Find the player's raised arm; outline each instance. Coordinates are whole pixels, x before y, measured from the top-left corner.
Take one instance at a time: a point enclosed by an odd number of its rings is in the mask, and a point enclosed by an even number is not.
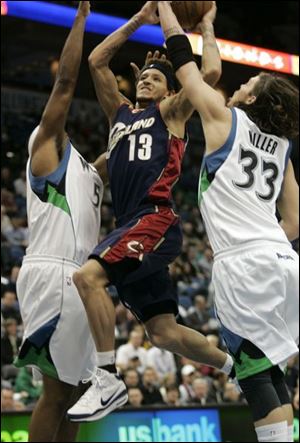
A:
[[[204,81],[209,85],[213,87],[217,84],[220,79],[222,72],[222,65],[221,58],[218,46],[216,41],[213,22],[214,23],[216,17],[217,9],[216,3],[214,0],[211,8],[203,17],[201,21],[198,25],[193,31],[201,33],[203,40],[203,50],[201,72]]]
[[[71,31],[64,46],[60,60],[57,75],[53,89],[42,116],[38,131],[34,140],[30,154],[32,158],[31,167],[33,174],[38,176],[49,174],[55,170],[59,163],[59,151],[61,148],[64,136],[64,129],[69,109],[74,93],[79,71],[82,56],[83,40],[86,19],[90,12],[90,2],[86,1],[81,1],[79,5],[78,11]]]
[[[293,166],[291,161],[289,161],[283,183],[282,191],[278,201],[277,205],[280,215],[282,219],[280,223],[287,236],[290,241],[296,240],[299,236],[299,187],[295,178]]]
[[[159,4],[159,12],[161,24],[164,32],[170,59],[173,64],[178,79],[182,85],[188,98],[194,107],[200,114],[203,124],[207,145],[208,152],[222,145],[227,138],[231,127],[231,123],[232,119],[230,110],[226,108],[223,97],[210,86],[205,81],[194,60],[191,46],[169,3],[161,1]]]
[[[86,1],[81,1],[78,10],[74,23],[63,49],[59,64],[58,71],[52,93],[45,108],[40,124],[40,129],[33,147],[33,153],[38,147],[43,138],[58,138],[62,136],[64,131],[64,127],[75,88],[82,56],[83,40],[86,19],[90,12],[90,2]]]
[[[113,73],[109,68],[109,64],[112,58],[133,33],[141,26],[145,24],[151,24],[158,23],[159,20],[156,13],[157,6],[157,2],[148,1],[141,10],[141,11],[132,17],[126,24],[109,36],[100,44],[96,47],[90,55],[89,60],[90,68],[94,82],[98,99],[102,107],[110,122],[112,122],[121,103],[124,102],[124,98],[119,92],[117,82]]]
[[[221,77],[222,69],[221,59],[214,33],[214,26],[213,24],[215,20],[217,11],[216,2],[213,2],[211,9],[206,13],[199,24],[193,30],[193,32],[198,32],[202,34],[203,38],[203,51],[201,72],[203,80],[209,85],[213,87],[215,86]],[[173,118],[174,116],[176,120],[186,122],[191,116],[195,109],[188,98],[184,87],[178,94],[168,99],[168,107]],[[165,113],[168,117],[168,112]],[[164,107],[165,104],[161,105]]]

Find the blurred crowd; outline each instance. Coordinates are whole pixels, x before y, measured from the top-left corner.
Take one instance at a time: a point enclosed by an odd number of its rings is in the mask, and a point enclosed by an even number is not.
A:
[[[26,114],[10,111],[2,115],[2,147],[6,154],[1,172],[1,405],[2,411],[32,409],[42,391],[42,384],[32,379],[31,369],[23,368],[19,370],[12,365],[22,339],[23,327],[17,299],[16,282],[28,241],[28,231],[26,209],[26,177],[25,168],[27,157],[26,143],[30,133],[38,123],[41,111],[37,109]],[[117,341],[116,362],[129,390],[129,406],[136,408],[146,405],[162,404],[170,406],[199,405],[245,402],[237,387],[223,374],[216,370],[151,346],[146,337],[142,328],[131,313],[120,303],[115,289],[111,287],[110,292],[116,306],[117,318],[115,330]],[[204,334],[215,345],[224,350],[224,344],[219,335],[219,325],[214,313],[211,279],[213,255],[197,205],[197,191],[199,171],[204,150],[204,143],[199,119],[193,118],[189,124],[190,142],[184,161],[182,178],[174,191],[175,206],[182,219],[184,242],[181,256],[170,266],[170,270],[174,288],[177,292],[180,305],[178,321]],[[74,145],[88,161],[93,161],[100,153],[105,151],[108,132],[107,124],[102,114],[90,111],[88,107],[80,106],[71,116],[68,122],[68,132]],[[294,358],[289,363],[286,377],[294,407],[299,409],[299,388],[298,359]],[[109,189],[106,189],[102,207],[102,238],[114,228],[114,220]],[[298,251],[298,243],[294,246]]]

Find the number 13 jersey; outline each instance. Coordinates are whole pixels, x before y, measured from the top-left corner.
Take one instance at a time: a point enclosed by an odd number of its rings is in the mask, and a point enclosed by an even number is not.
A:
[[[142,207],[151,204],[171,206],[171,191],[178,179],[181,172],[181,165],[187,142],[170,134],[160,114],[159,106],[154,103],[144,110],[135,110],[127,104],[123,104],[119,109],[111,130],[107,154],[108,168],[114,212],[117,219],[117,224],[122,224],[122,219],[129,217]]]
[[[224,146],[203,158],[199,186],[199,205],[211,244],[215,254],[232,247],[241,246],[245,243],[253,241],[267,241],[283,243],[288,243],[287,237],[278,222],[276,215],[276,202],[280,194],[286,167],[290,156],[291,144],[287,139],[264,133],[248,118],[245,112],[236,108],[232,108],[232,126],[230,134]]]

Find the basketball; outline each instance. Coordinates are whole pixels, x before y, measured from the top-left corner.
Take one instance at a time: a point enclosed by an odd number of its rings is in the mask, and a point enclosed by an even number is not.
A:
[[[172,1],[171,5],[174,12],[179,22],[184,29],[185,30],[190,31],[194,29],[196,25],[200,22],[202,18],[209,10],[212,6],[213,1]]]

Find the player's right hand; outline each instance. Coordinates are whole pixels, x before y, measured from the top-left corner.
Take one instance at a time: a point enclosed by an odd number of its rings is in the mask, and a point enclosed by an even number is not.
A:
[[[146,61],[145,59],[145,64],[149,64],[150,60],[152,59],[159,62],[160,61],[166,61],[167,58],[165,54],[161,54],[160,51],[156,50],[154,53],[154,55],[150,50],[147,54]]]
[[[217,10],[217,6],[216,1],[213,1],[212,4],[212,6],[207,13],[203,16],[202,21],[203,22],[205,22],[214,23],[214,22],[216,18]]]
[[[167,58],[165,54],[161,54],[160,51],[156,50],[153,55],[152,51],[148,51],[145,61],[144,65],[146,66],[147,65],[150,63],[150,60],[161,61],[165,61]],[[130,64],[133,70],[134,75],[136,80],[140,79],[139,78],[141,69],[134,63],[132,61]]]
[[[80,15],[80,14],[85,17],[88,17],[90,13],[90,1],[80,1],[78,9],[78,15]]]
[[[157,12],[158,6],[158,1],[148,1],[142,8],[138,14],[141,19],[143,24],[155,24],[159,23],[159,17]]]

